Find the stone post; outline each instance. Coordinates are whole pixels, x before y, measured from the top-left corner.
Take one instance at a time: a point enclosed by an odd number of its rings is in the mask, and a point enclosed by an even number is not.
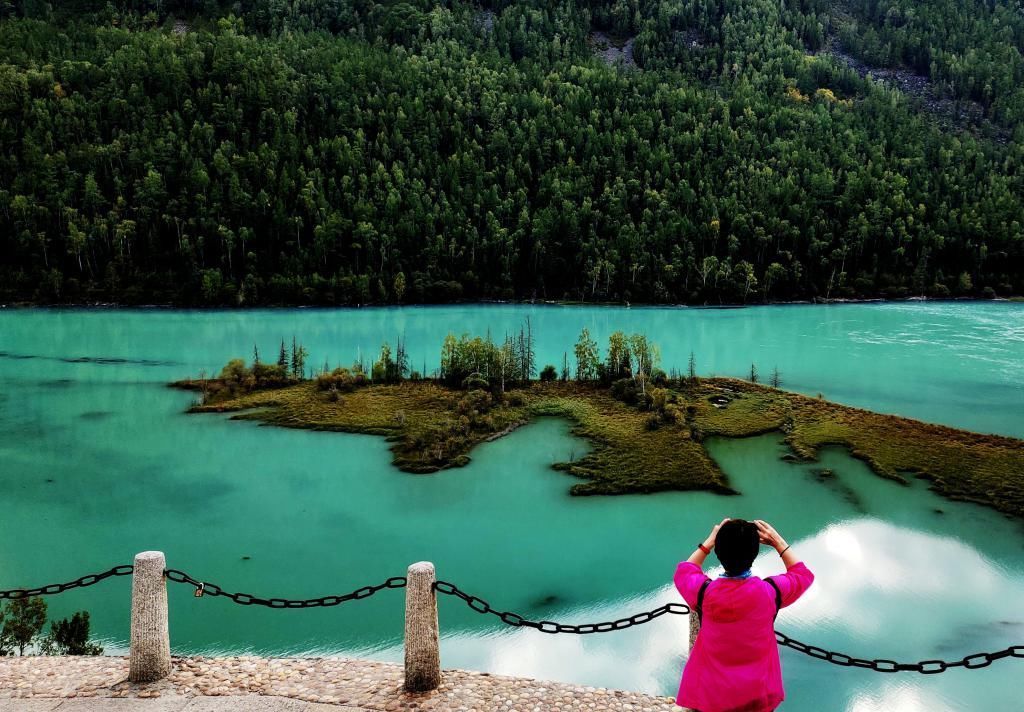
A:
[[[420,561],[409,566],[407,574],[405,624],[405,690],[412,692],[423,692],[436,689],[441,683],[438,612],[434,584],[436,580],[434,564]]]
[[[695,611],[692,608],[688,616],[689,620],[689,649],[691,653],[694,646],[701,626],[700,619]]]
[[[162,552],[148,551],[137,554],[135,558],[132,585],[129,680],[133,682],[151,682],[167,677],[171,668],[167,594],[164,572],[166,567],[165,556]]]

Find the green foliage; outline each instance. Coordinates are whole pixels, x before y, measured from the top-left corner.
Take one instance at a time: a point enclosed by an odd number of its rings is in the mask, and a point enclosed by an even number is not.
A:
[[[847,447],[881,476],[903,482],[905,473],[920,473],[943,495],[979,502],[1016,516],[1024,516],[1024,483],[1018,475],[1024,465],[1024,448],[1019,440],[978,434],[865,411],[733,379],[668,380],[643,392],[634,376],[623,377],[606,387],[592,383],[547,381],[504,394],[486,389],[490,382],[472,373],[458,391],[428,380],[391,385],[374,384],[348,391],[344,397],[324,398],[321,383],[297,383],[282,389],[243,393],[234,398],[193,408],[194,412],[238,411],[234,417],[293,427],[374,434],[389,437],[396,466],[411,472],[431,472],[468,463],[470,449],[540,415],[566,417],[574,423],[574,432],[590,441],[594,449],[583,457],[555,467],[587,480],[572,487],[572,494],[614,494],[679,489],[701,489],[729,493],[733,491],[701,443],[709,436],[743,437],[768,432],[780,431],[797,457],[810,460],[821,447],[838,444]]]
[[[327,373],[323,373],[317,376],[315,380],[316,386],[321,391],[344,392],[350,392],[356,388],[366,385],[369,382],[361,371],[351,371],[346,368],[337,368]]]
[[[897,92],[867,81],[828,57],[807,54],[822,46],[839,13],[823,0],[627,0],[487,2],[489,21],[467,2],[313,0],[218,2],[118,0],[110,5],[15,2],[0,31],[0,299],[166,301],[184,304],[351,304],[523,298],[709,303],[820,297],[1006,294],[1024,292],[1024,185],[1020,14],[1005,0],[865,0],[850,7],[862,55],[924,69],[959,96],[977,98],[1015,140],[942,130]],[[592,27],[634,37],[639,71],[621,71],[592,58],[586,39]],[[189,22],[181,36],[162,25],[172,17]]]
[[[242,358],[231,359],[221,370],[217,378],[209,380],[204,377],[197,380],[182,382],[182,386],[203,392],[203,403],[212,403],[236,397],[240,394],[255,390],[280,388],[303,379],[304,366],[307,355],[306,349],[293,338],[293,347],[290,357],[282,340],[278,362],[271,364],[260,362],[258,349],[254,346],[253,363],[249,367]]]
[[[251,371],[247,368],[243,359],[231,359],[222,369],[219,377],[223,380],[231,384],[242,385],[251,377]]]
[[[308,356],[308,351],[293,337],[292,348],[290,358],[290,376],[294,379],[299,380],[303,380],[306,374],[305,367],[305,363]]]
[[[90,624],[88,611],[75,612],[70,619],[63,619],[59,621],[52,621],[49,635],[42,643],[42,651],[48,655],[100,655],[104,652],[102,647],[90,641]]]
[[[559,375],[558,371],[554,365],[548,364],[541,370],[539,378],[541,382],[551,382],[557,379]]]
[[[534,340],[531,323],[528,318],[516,336],[507,335],[501,345],[496,344],[489,335],[485,338],[463,335],[457,339],[451,334],[447,335],[442,346],[440,376],[441,381],[451,386],[492,388],[502,393],[508,386],[525,385],[536,374]]]
[[[405,379],[409,373],[409,363],[403,340],[400,338],[397,343],[397,347],[394,356],[388,343],[382,344],[380,355],[372,368],[372,377],[375,382],[392,383],[398,383]]]
[[[841,25],[840,36],[845,47],[871,64],[888,67],[907,66],[941,84],[956,98],[975,100],[981,103],[992,118],[1008,126],[1024,122],[1024,17],[1018,3],[1008,0],[859,0],[850,4],[855,20]]]
[[[574,349],[577,364],[576,371],[576,381],[592,381],[597,379],[600,362],[597,342],[592,338],[588,329],[584,327],[581,332]]]
[[[46,622],[47,603],[40,597],[10,599],[0,617],[1,628],[0,633],[0,654],[6,655],[15,650],[21,655],[36,642]]]
[[[631,362],[630,341],[622,331],[615,331],[609,337],[608,349],[604,367],[604,379],[611,381],[631,375]]]
[[[38,646],[39,651],[47,655],[101,655],[104,648],[90,642],[90,625],[88,611],[75,612],[70,619],[52,620],[49,635],[40,636],[46,622],[47,604],[42,597],[11,599],[5,607],[0,601],[0,657],[11,655],[16,651],[22,656],[34,646]]]

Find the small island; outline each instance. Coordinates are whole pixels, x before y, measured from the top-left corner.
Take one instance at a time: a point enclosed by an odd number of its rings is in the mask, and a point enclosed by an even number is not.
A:
[[[692,353],[687,373],[663,372],[657,347],[643,335],[612,334],[604,354],[585,328],[561,368],[549,364],[536,371],[532,332],[528,323],[518,334],[497,343],[489,337],[446,337],[438,371],[429,376],[411,369],[402,342],[393,350],[387,343],[369,367],[359,361],[349,368],[322,368],[307,378],[306,350],[294,340],[290,350],[283,342],[277,362],[231,360],[216,378],[199,377],[171,384],[202,394],[190,413],[234,413],[233,417],[284,427],[370,434],[388,437],[397,468],[410,473],[429,473],[466,464],[475,445],[498,438],[539,416],[563,417],[573,422],[573,432],[592,444],[588,454],[553,467],[585,480],[570,487],[573,495],[648,493],[669,490],[702,490],[735,495],[728,479],[703,446],[706,438],[782,433],[791,452],[784,457],[811,462],[823,446],[842,446],[879,475],[906,485],[909,476],[927,479],[935,491],[949,498],[979,503],[1013,516],[1024,516],[1024,442],[1013,438],[981,434],[855,408],[783,390],[777,369],[764,385],[753,365],[747,380],[698,376]]]

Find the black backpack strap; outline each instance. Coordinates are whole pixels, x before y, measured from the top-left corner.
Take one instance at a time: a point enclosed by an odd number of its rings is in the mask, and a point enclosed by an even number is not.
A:
[[[703,602],[706,591],[711,582],[711,579],[705,579],[698,592],[697,600],[695,610],[698,620],[702,620],[702,614]]]
[[[778,613],[782,606],[782,596],[781,591],[775,581],[770,577],[763,580],[770,584],[775,591],[775,601],[776,611],[775,616],[777,617]]]

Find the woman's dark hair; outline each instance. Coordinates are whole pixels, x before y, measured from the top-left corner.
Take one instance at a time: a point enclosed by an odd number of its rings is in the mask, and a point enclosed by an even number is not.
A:
[[[748,570],[751,566],[759,551],[760,542],[757,527],[753,522],[741,519],[730,519],[721,526],[716,537],[715,552],[727,575],[738,575]]]

